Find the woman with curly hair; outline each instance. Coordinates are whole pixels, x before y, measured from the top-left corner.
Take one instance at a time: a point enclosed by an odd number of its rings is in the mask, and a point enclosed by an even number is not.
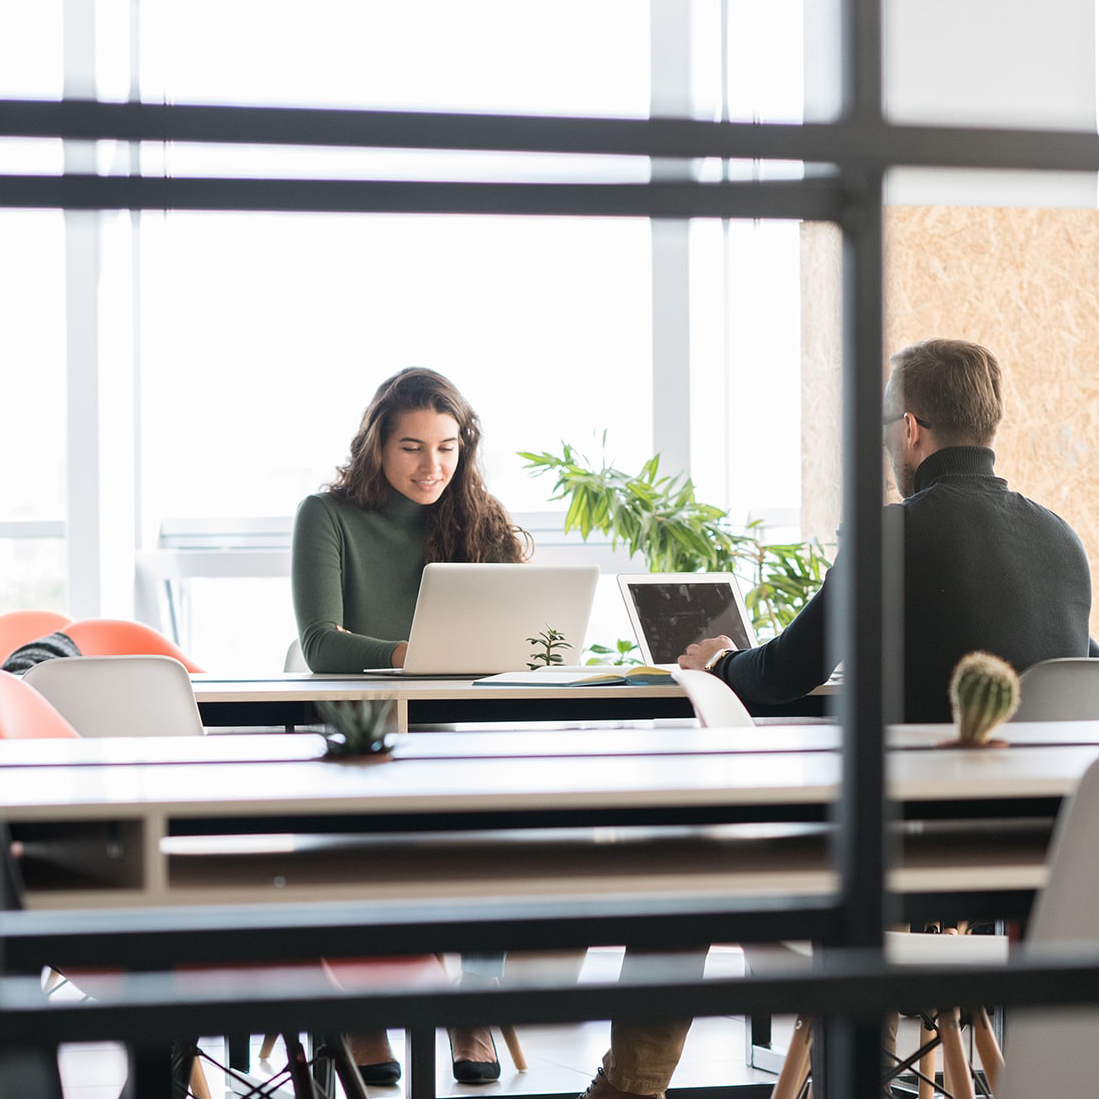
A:
[[[408,367],[381,384],[365,412],[347,461],[324,491],[308,496],[298,507],[293,531],[291,580],[300,644],[312,672],[357,673],[366,667],[403,667],[410,627],[424,565],[429,562],[520,562],[528,556],[529,537],[512,524],[502,505],[485,488],[479,463],[480,421],[470,405],[446,378],[428,369]],[[491,1033],[487,1029],[453,1027],[450,1033],[455,1080],[465,1083],[486,1083],[499,1077],[500,1067]],[[396,1084],[401,1072],[385,1031],[349,1034],[350,1048],[366,1084]],[[462,956],[462,983],[487,983],[502,975],[503,955]]]
[[[299,637],[306,662],[313,672],[356,673],[367,667],[402,667],[423,566],[429,562],[519,562],[529,555],[501,503],[486,490],[479,464],[480,421],[470,405],[446,378],[426,368],[407,368],[382,383],[365,412],[348,460],[325,491],[308,496],[298,507],[293,534],[291,580]]]

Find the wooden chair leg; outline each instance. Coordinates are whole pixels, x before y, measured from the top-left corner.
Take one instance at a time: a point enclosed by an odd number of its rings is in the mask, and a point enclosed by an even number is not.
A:
[[[190,1089],[196,1099],[212,1099],[212,1095],[206,1078],[201,1059],[196,1057],[192,1066],[190,1081]]]
[[[258,1054],[259,1060],[268,1060],[272,1053],[275,1045],[278,1039],[278,1034],[266,1034]]]
[[[1004,1065],[1004,1058],[986,1010],[982,1007],[972,1010],[972,1026],[974,1041],[981,1064],[993,1093],[997,1091],[1001,1071]]]
[[[918,1086],[918,1099],[933,1099],[936,1062],[936,1055],[935,1032],[928,1027],[926,1019],[921,1016],[920,1037],[920,1048],[925,1050],[919,1060],[918,1068],[920,1075]]]
[[[317,1099],[312,1074],[304,1048],[297,1034],[284,1033],[283,1037],[294,1099]]]
[[[973,1084],[963,1046],[957,1008],[941,1010],[938,1017],[939,1032],[943,1050],[944,1080],[948,1091],[957,1099],[975,1099]]]
[[[510,1025],[501,1025],[500,1030],[516,1070],[524,1073],[527,1069],[527,1063],[514,1028]]]
[[[796,1099],[802,1092],[809,1073],[812,1038],[812,1025],[809,1017],[798,1015],[795,1021],[793,1034],[779,1075],[772,1093],[772,1099]]]

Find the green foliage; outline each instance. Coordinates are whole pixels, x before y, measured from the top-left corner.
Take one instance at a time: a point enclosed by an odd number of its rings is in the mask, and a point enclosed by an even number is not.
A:
[[[623,545],[631,556],[640,556],[651,572],[734,572],[746,583],[745,601],[757,633],[762,637],[772,636],[788,624],[819,587],[829,563],[817,541],[773,544],[763,542],[760,522],[749,523],[743,533],[733,532],[722,509],[697,501],[692,481],[684,475],[661,476],[658,454],[645,463],[637,475],[630,475],[602,461],[598,467],[564,441],[561,454],[520,452],[533,476],[552,472],[557,476],[551,499],[569,501],[563,529],[567,532],[577,530],[585,540],[594,532],[610,535],[613,547]]]
[[[315,705],[325,724],[326,755],[339,757],[381,754],[388,750],[388,735],[395,727],[394,715],[395,701],[391,699],[334,700],[316,700]]]
[[[637,665],[641,663],[635,654],[639,651],[635,641],[628,639],[618,639],[613,647],[597,643],[593,643],[587,650],[592,655],[584,662],[589,665],[607,665],[624,666]]]
[[[531,654],[532,661],[527,664],[528,669],[535,670],[540,666],[546,667],[563,664],[563,655],[554,650],[573,647],[567,642],[561,632],[547,625],[546,630],[541,632],[537,636],[526,638],[527,642],[542,650]]]

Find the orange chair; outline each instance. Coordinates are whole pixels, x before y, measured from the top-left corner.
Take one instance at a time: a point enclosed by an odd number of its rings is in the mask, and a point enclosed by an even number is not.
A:
[[[196,673],[205,671],[192,661],[169,639],[145,624],[133,621],[116,619],[83,619],[69,624],[64,631],[72,639],[83,655],[92,656],[158,655],[173,657],[185,666],[189,672]]]
[[[56,611],[27,609],[8,612],[0,614],[0,664],[4,661],[14,650],[27,643],[67,627],[72,620],[66,615]]]
[[[79,738],[79,734],[57,710],[32,686],[10,673],[0,670],[0,738],[11,739],[50,738]],[[192,1093],[200,1099],[210,1099],[211,1095],[201,1065],[196,1061],[190,1068],[188,1075]],[[89,971],[67,974],[74,983],[84,989],[100,980],[109,979],[107,975]],[[1,853],[6,864],[14,858],[6,843]],[[51,974],[47,986],[47,991],[54,983],[56,974]]]
[[[0,670],[0,739],[57,738],[76,738],[80,735],[59,712],[35,689],[10,673]]]

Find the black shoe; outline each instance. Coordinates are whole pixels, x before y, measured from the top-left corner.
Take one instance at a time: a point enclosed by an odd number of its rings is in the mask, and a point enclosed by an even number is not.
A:
[[[399,1062],[394,1059],[377,1063],[356,1066],[364,1084],[378,1086],[391,1086],[396,1084],[401,1076],[401,1068]]]
[[[500,1076],[500,1065],[491,1031],[486,1028],[463,1029],[455,1027],[448,1030],[451,1048],[454,1079],[459,1083],[482,1084],[498,1080]]]
[[[383,1030],[360,1032],[348,1036],[348,1050],[355,1062],[360,1076],[365,1084],[377,1086],[391,1086],[397,1083],[401,1076],[401,1068],[389,1044],[387,1032]]]

